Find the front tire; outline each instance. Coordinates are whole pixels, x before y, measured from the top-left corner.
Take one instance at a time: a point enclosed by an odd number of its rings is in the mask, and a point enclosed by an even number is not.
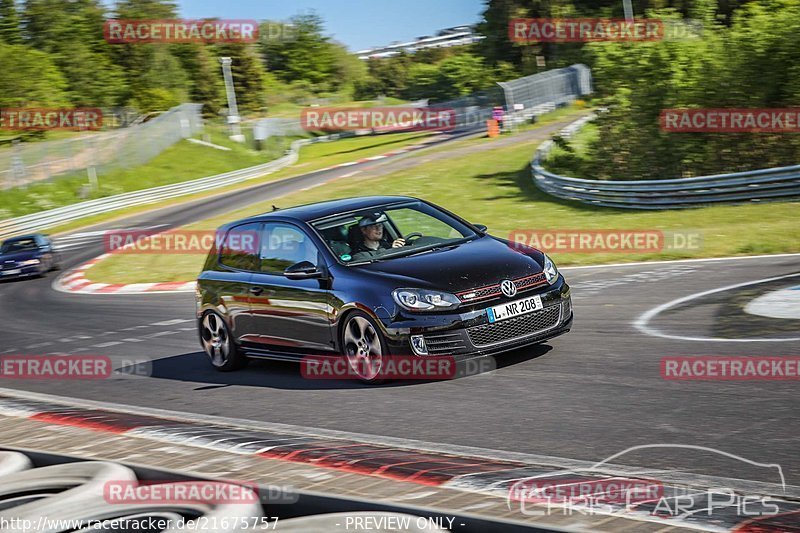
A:
[[[45,278],[52,269],[53,261],[52,256],[46,254],[41,257],[40,262],[41,260],[39,271],[37,277],[41,278]]]
[[[347,316],[341,334],[341,347],[351,369],[359,380],[368,384],[379,384],[385,381],[381,376],[383,369],[383,357],[389,353],[379,327],[369,315],[360,311],[355,311]]]
[[[219,371],[226,372],[240,369],[246,365],[247,360],[241,353],[233,338],[227,325],[223,318],[215,312],[211,311],[203,315],[200,324],[200,339],[204,350],[214,368]]]

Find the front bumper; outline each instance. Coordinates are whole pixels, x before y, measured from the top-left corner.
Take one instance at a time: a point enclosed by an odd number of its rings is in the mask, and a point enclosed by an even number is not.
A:
[[[26,277],[37,276],[42,274],[41,265],[30,265],[21,267],[19,266],[11,267],[0,270],[0,281],[10,279],[16,279]],[[15,271],[19,270],[19,272]]]
[[[382,321],[391,352],[397,354],[413,354],[409,340],[412,335],[423,335],[429,356],[449,355],[458,359],[484,355],[490,355],[541,342],[563,334],[570,330],[573,318],[570,289],[561,276],[556,283],[545,290],[534,290],[517,293],[515,299],[537,294],[541,296],[543,309],[489,324],[486,308],[503,302],[497,299],[463,309],[460,313],[426,314],[401,313],[393,320]]]

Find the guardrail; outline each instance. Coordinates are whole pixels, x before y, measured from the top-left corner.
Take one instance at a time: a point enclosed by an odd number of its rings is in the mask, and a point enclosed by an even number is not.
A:
[[[579,201],[587,204],[618,208],[655,210],[696,207],[705,205],[785,200],[796,198],[800,199],[800,165],[773,168],[744,172],[686,178],[659,180],[613,181],[590,180],[563,176],[545,170],[542,165],[554,144],[551,139],[538,147],[531,164],[534,184],[542,191],[559,198]],[[568,138],[595,116],[588,116],[578,120],[558,132],[563,137]]]
[[[331,140],[338,137],[334,135],[294,141],[290,146],[287,154],[280,158],[267,163],[195,180],[106,197],[6,220],[0,222],[0,240],[14,235],[34,232],[97,214],[124,208],[148,204],[182,196],[219,188],[265,175],[289,166],[297,161],[300,147],[312,143]]]

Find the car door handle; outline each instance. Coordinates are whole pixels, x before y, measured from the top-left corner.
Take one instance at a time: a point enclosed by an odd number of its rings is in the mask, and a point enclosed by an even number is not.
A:
[[[250,287],[249,291],[251,294],[258,295],[262,294],[265,290],[261,287],[255,286],[251,287]]]

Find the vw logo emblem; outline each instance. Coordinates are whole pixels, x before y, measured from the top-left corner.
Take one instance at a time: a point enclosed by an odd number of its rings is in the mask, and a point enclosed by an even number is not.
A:
[[[512,297],[517,294],[517,289],[514,283],[510,280],[505,280],[501,282],[500,287],[503,294],[507,297]]]

